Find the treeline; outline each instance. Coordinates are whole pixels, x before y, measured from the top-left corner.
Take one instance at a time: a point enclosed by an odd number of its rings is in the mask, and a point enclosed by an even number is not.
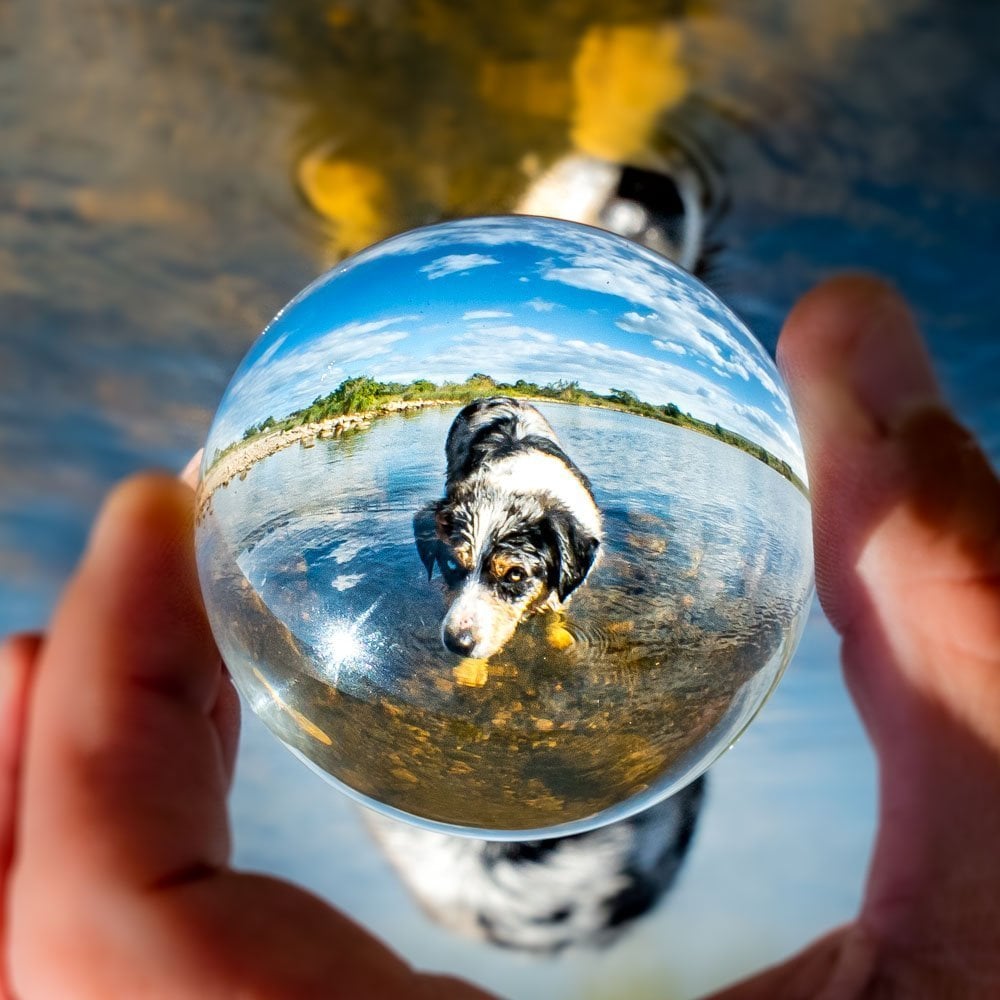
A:
[[[316,397],[311,404],[280,419],[271,416],[247,428],[240,442],[236,442],[213,455],[213,464],[232,450],[261,435],[325,421],[341,416],[374,412],[389,403],[399,401],[438,400],[445,402],[465,403],[484,396],[500,395],[594,406],[628,412],[703,433],[741,450],[768,465],[806,494],[806,487],[787,462],[778,458],[756,443],[718,424],[700,420],[683,411],[674,403],[658,405],[642,401],[630,390],[613,388],[604,395],[582,388],[577,381],[560,380],[544,385],[520,379],[513,383],[498,381],[483,373],[476,373],[462,383],[437,384],[423,378],[409,383],[380,382],[366,376],[347,378],[330,394]]]

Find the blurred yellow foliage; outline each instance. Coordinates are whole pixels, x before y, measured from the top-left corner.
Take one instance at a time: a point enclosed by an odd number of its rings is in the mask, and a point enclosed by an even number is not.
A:
[[[510,112],[557,119],[567,117],[572,104],[571,86],[562,63],[555,60],[528,59],[513,61],[487,61],[479,69],[479,91],[481,96],[494,107]]]
[[[647,25],[595,25],[585,32],[572,68],[575,104],[571,132],[573,143],[581,152],[612,161],[626,161],[647,149],[659,115],[682,100],[688,89],[688,75],[681,61],[681,32],[675,24],[659,23]]]
[[[303,193],[315,211],[334,226],[332,237],[335,251],[341,254],[349,254],[359,251],[382,237],[388,198],[384,176],[373,166],[327,155],[320,150],[302,158],[298,167],[298,182]]]
[[[836,82],[846,70],[852,45],[889,29],[895,20],[918,8],[922,0],[839,0],[835,3],[766,0],[753,5],[737,0],[590,0],[511,0],[498,4],[429,0],[323,0],[274,5],[286,56],[309,114],[302,131],[304,158],[298,170],[301,191],[316,213],[330,224],[326,257],[336,259],[396,232],[446,218],[511,212],[553,164],[576,153],[614,163],[652,166],[677,129],[687,129],[696,115],[768,129],[776,113],[786,122],[816,114],[815,100],[798,82],[823,73]],[[165,220],[176,209],[149,192],[135,192],[123,200],[103,192],[79,196],[76,210],[87,216]],[[794,183],[782,177],[780,198],[795,198]],[[845,201],[830,181],[831,212]],[[812,158],[825,156],[822,145],[808,151]]]

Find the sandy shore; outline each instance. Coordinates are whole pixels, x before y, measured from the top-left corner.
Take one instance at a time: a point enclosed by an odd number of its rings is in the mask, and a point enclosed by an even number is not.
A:
[[[459,400],[400,400],[387,403],[374,410],[363,413],[338,416],[319,422],[300,425],[290,429],[271,432],[240,443],[210,468],[198,488],[196,516],[199,521],[203,517],[216,490],[226,486],[235,478],[245,475],[254,464],[296,443],[307,443],[341,436],[345,431],[366,428],[377,418],[403,412],[410,412],[428,408],[462,405]]]

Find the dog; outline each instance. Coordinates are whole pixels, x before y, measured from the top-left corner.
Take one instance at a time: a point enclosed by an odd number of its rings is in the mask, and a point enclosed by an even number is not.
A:
[[[389,860],[424,909],[435,920],[455,932],[505,948],[552,955],[570,947],[605,947],[612,944],[633,921],[652,909],[677,878],[693,838],[705,792],[705,778],[700,777],[673,796],[629,818],[585,833],[533,841],[507,842],[472,839],[423,830],[368,810],[364,821]]]
[[[551,425],[534,406],[523,400],[501,395],[473,400],[461,410],[450,427],[445,446],[447,467],[444,498],[426,505],[414,516],[413,527],[417,550],[430,580],[437,565],[449,591],[450,605],[441,625],[441,642],[447,650],[464,657],[486,659],[500,651],[527,617],[546,611],[558,611],[584,582],[598,560],[603,524],[589,480],[565,453]]]
[[[708,783],[704,775],[664,801],[630,817],[589,832],[541,841],[501,842],[436,834],[366,810],[366,822],[383,853],[428,915],[450,930],[503,947],[541,954],[612,944],[639,917],[653,909],[673,885],[693,843]],[[559,217],[609,229],[653,248],[679,264],[703,276],[710,264],[705,236],[721,205],[697,159],[677,154],[650,179],[645,172],[579,155],[564,158],[530,188],[517,211]],[[470,575],[455,556],[461,520],[451,517],[451,507],[466,495],[460,484],[477,474],[475,467],[503,437],[499,426],[478,442],[468,420],[456,421],[455,437],[449,434],[446,497],[424,508],[413,520],[418,549],[429,576],[437,565],[450,588],[459,594]],[[511,400],[523,428],[533,427],[535,437],[559,447],[549,426],[532,406]],[[442,642],[462,617],[455,600],[442,627]],[[489,460],[479,465],[478,474],[488,480],[491,466]],[[489,423],[485,406],[475,424],[480,429]],[[559,449],[567,471],[574,468]],[[590,534],[600,543],[600,531]]]
[[[525,191],[514,210],[519,214],[563,218],[611,231],[660,253],[683,268],[701,276],[706,271],[706,235],[720,207],[711,200],[711,165],[679,146],[656,157],[644,165],[613,162],[581,153],[569,154],[558,160]]]

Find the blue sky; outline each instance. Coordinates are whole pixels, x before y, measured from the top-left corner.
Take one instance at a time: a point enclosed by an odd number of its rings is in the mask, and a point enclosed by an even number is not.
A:
[[[698,418],[717,422],[755,441],[785,460],[805,479],[802,454],[784,387],[766,352],[712,292],[662,258],[617,237],[574,224],[520,217],[464,220],[410,232],[368,249],[319,278],[279,313],[251,349],[228,388],[209,436],[207,455],[239,438],[247,427],[271,415],[281,417],[331,391],[346,377],[365,374],[381,380],[461,381],[478,371],[503,381],[532,380],[542,384],[565,378],[600,393],[622,387],[655,404],[672,402]]]

